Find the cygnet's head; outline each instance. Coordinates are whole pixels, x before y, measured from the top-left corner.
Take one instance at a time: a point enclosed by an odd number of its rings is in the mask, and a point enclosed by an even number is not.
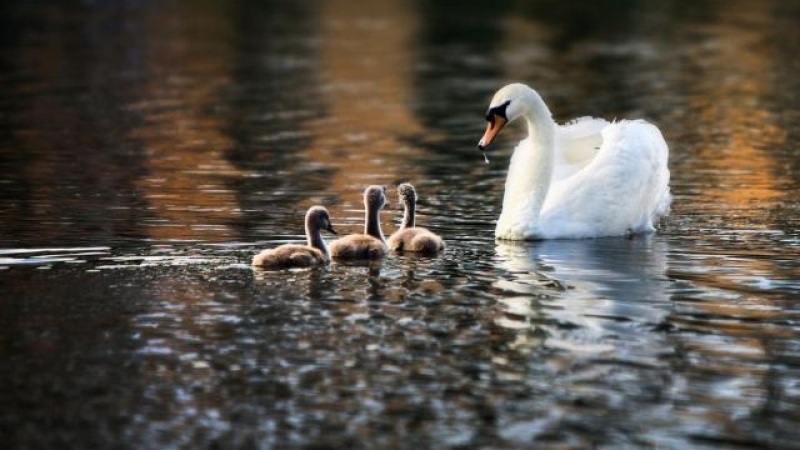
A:
[[[383,208],[387,201],[386,196],[386,190],[385,186],[371,185],[364,190],[364,201],[366,209],[377,211]]]
[[[308,211],[306,215],[306,224],[311,228],[317,230],[325,230],[333,234],[339,234],[333,229],[328,210],[322,206],[312,206]]]
[[[414,187],[409,183],[401,183],[397,189],[400,201],[404,204],[408,204],[413,205],[416,203],[416,193]]]
[[[524,111],[524,103],[522,99],[531,93],[532,89],[525,85],[520,83],[515,83],[504,86],[496,92],[491,101],[485,117],[488,124],[485,132],[477,147],[482,151],[487,147],[502,129],[507,124],[513,121],[522,115]]]

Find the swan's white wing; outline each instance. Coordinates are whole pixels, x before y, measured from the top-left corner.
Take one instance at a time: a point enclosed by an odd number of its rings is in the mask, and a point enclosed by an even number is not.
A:
[[[644,121],[624,121],[607,125],[602,131],[602,143],[595,157],[582,169],[573,175],[552,185],[542,211],[542,227],[545,237],[588,237],[624,234],[628,232],[643,232],[653,230],[653,221],[668,211],[670,199],[669,189],[668,148],[658,128]]]
[[[573,175],[590,163],[597,154],[603,142],[602,131],[610,123],[603,119],[588,117],[582,117],[556,128],[556,146],[553,181],[557,182]]]

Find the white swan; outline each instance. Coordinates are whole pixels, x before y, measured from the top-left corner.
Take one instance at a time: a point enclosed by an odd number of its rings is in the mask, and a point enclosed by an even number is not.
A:
[[[592,118],[581,118],[565,125],[557,125],[542,98],[532,88],[515,82],[502,88],[493,96],[486,118],[489,124],[477,147],[483,151],[506,124],[522,116],[527,123],[529,136],[517,145],[512,156],[506,182],[502,210],[495,231],[496,239],[521,240],[598,237],[650,232],[655,231],[654,222],[669,212],[671,197],[669,188],[668,147],[657,127],[642,120],[613,122]]]

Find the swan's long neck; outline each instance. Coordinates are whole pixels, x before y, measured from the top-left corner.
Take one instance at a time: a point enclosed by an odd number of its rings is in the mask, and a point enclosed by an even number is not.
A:
[[[376,207],[373,205],[367,205],[366,209],[365,218],[365,234],[372,236],[381,240],[381,241],[385,241],[380,225],[379,215],[380,211],[380,207]]]
[[[403,229],[407,228],[411,228],[415,227],[415,202],[411,199],[406,199],[404,203],[404,212],[402,224]]]
[[[305,228],[307,241],[307,245],[317,249],[322,252],[326,259],[330,259],[328,248],[325,241],[322,237],[321,230],[316,218],[310,216],[306,221]]]
[[[534,90],[529,90],[520,100],[524,103],[522,116],[528,125],[528,142],[521,143],[516,149],[509,169],[501,219],[514,222],[515,218],[524,218],[526,224],[504,224],[509,227],[538,226],[540,214],[549,190],[554,166],[555,124],[550,111],[539,95]]]

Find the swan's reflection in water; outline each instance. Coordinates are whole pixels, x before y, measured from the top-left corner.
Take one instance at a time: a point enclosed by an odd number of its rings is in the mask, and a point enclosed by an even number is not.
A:
[[[546,342],[547,347],[564,349],[572,353],[590,355],[634,352],[636,357],[654,357],[663,349],[653,341],[662,339],[655,331],[660,328],[669,311],[667,268],[667,241],[654,236],[642,236],[631,239],[611,238],[591,240],[556,240],[521,243],[502,242],[496,246],[499,266],[509,274],[492,285],[500,293],[499,300],[504,314],[496,319],[495,325],[508,330],[525,330],[525,336],[518,336],[513,346],[517,350],[529,350]]]

